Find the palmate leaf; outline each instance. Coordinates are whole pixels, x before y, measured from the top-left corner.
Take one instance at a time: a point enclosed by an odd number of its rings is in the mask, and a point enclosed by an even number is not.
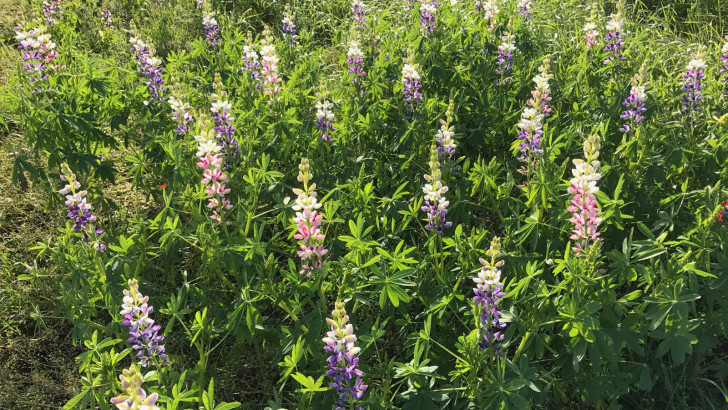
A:
[[[416,270],[412,269],[404,269],[390,276],[386,276],[378,267],[372,265],[371,269],[375,275],[369,279],[371,283],[377,285],[375,293],[379,291],[379,300],[380,308],[384,308],[388,299],[397,308],[401,302],[408,303],[411,299],[403,287],[410,287],[416,284],[406,279],[409,276]]]

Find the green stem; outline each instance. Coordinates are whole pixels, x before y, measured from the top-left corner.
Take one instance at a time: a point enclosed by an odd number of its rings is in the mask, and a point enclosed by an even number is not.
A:
[[[525,346],[531,335],[531,334],[528,330],[518,347],[513,357],[512,362],[516,363],[520,356]]]

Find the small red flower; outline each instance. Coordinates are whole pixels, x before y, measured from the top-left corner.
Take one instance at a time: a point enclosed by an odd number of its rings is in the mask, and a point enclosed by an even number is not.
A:
[[[168,184],[164,183],[161,185],[161,189],[163,190],[166,189],[167,185]]]

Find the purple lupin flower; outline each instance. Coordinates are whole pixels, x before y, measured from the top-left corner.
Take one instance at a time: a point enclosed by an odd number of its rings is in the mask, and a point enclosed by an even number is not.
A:
[[[650,82],[644,82],[646,65],[646,60],[641,67],[638,74],[635,75],[632,80],[632,86],[630,94],[622,104],[626,108],[620,118],[627,121],[620,127],[620,131],[627,133],[633,132],[636,127],[640,125],[644,118],[643,114],[646,110],[645,103],[647,99],[646,88]]]
[[[605,37],[605,47],[603,51],[606,53],[610,53],[605,59],[603,63],[605,64],[613,63],[615,69],[619,69],[621,66],[619,62],[624,60],[624,56],[622,54],[623,40],[626,35],[624,28],[625,19],[622,17],[621,12],[623,3],[621,0],[617,5],[617,13],[611,14],[611,18],[606,27],[607,34]]]
[[[286,4],[283,14],[282,25],[282,29],[284,38],[288,38],[290,43],[291,47],[295,49],[298,42],[298,38],[295,25],[293,19],[294,16],[292,12],[289,4]]]
[[[235,119],[231,114],[232,106],[227,100],[227,93],[223,88],[220,76],[216,74],[215,82],[212,88],[218,92],[212,94],[211,98],[213,102],[211,108],[213,114],[214,130],[219,143],[222,149],[222,152],[225,158],[225,165],[222,170],[228,170],[232,166],[237,166],[240,161],[240,153],[239,144],[234,135],[236,128],[233,124]]]
[[[403,95],[403,100],[405,104],[406,114],[405,116],[407,120],[411,121],[415,119],[419,119],[418,111],[423,98],[419,90],[420,90],[422,86],[420,82],[420,75],[417,70],[419,64],[414,63],[414,56],[410,49],[410,57],[403,59],[404,65],[402,71]]]
[[[161,326],[156,324],[149,316],[153,311],[153,307],[148,304],[149,296],[144,296],[139,292],[137,279],[129,279],[128,284],[129,288],[123,290],[123,304],[120,313],[125,319],[122,324],[128,327],[130,336],[127,342],[133,344],[132,348],[136,353],[138,359],[142,367],[147,367],[150,363],[159,361],[163,365],[170,364],[165,351],[165,347],[160,344],[164,339],[163,335],[159,333]]]
[[[332,143],[332,138],[331,134],[335,129],[332,123],[335,116],[332,110],[333,104],[327,100],[327,93],[325,90],[318,95],[319,99],[316,103],[316,115],[317,121],[315,125],[322,133],[321,138],[328,143]]]
[[[549,81],[553,75],[548,74],[549,62],[549,58],[547,57],[539,68],[539,74],[533,78],[536,86],[532,93],[532,98],[528,100],[527,107],[523,109],[521,120],[518,125],[519,131],[518,138],[521,142],[518,147],[518,151],[520,152],[519,161],[526,162],[526,169],[525,173],[530,176],[535,167],[537,158],[544,154],[540,144],[541,138],[543,134],[543,123],[545,119],[549,114],[551,110],[547,103],[551,100]]]
[[[189,132],[191,124],[195,121],[190,111],[190,105],[182,100],[186,97],[183,93],[179,98],[172,96],[167,100],[172,110],[172,119],[178,123],[178,127],[174,132],[180,136]]]
[[[61,6],[61,0],[50,0],[50,2],[46,1],[42,3],[43,7],[44,17],[47,24],[52,26],[56,24],[57,22],[56,16],[60,17],[63,14]]]
[[[482,11],[484,19],[488,25],[488,31],[491,31],[494,27],[496,19],[500,11],[497,4],[496,0],[475,0],[475,11]]]
[[[439,161],[438,160],[438,150],[434,144],[431,148],[430,161],[430,174],[425,174],[424,176],[427,182],[423,188],[425,204],[420,209],[427,214],[427,223],[424,228],[428,231],[433,229],[439,235],[444,234],[444,228],[452,226],[452,222],[446,220],[447,208],[449,204],[444,195],[449,189],[442,181],[442,175]]]
[[[196,6],[198,10],[203,10],[204,8],[205,3],[204,0],[196,0]]]
[[[435,0],[422,0],[419,8],[421,17],[420,18],[420,32],[423,37],[428,37],[434,31],[436,27],[435,22],[436,18],[437,8],[440,4]]]
[[[352,324],[348,323],[349,319],[343,303],[337,301],[331,317],[325,319],[332,329],[327,332],[327,336],[321,340],[327,345],[323,349],[332,355],[327,360],[330,369],[325,374],[334,380],[329,385],[339,394],[336,403],[336,410],[343,410],[352,409],[361,410],[361,406],[356,406],[356,402],[362,399],[364,393],[368,386],[362,383],[362,371],[356,368],[360,358],[355,356],[362,350],[354,345],[357,339]]]
[[[244,62],[243,70],[249,73],[250,78],[255,84],[258,89],[262,89],[262,85],[260,82],[261,75],[259,70],[261,66],[259,59],[259,55],[255,49],[256,46],[253,41],[252,34],[249,30],[247,33],[246,43],[243,48],[243,64]]]
[[[130,37],[131,49],[134,53],[134,58],[138,63],[137,70],[147,77],[146,83],[150,95],[148,101],[155,105],[163,100],[168,88],[164,87],[165,82],[162,76],[161,60],[155,57],[153,48],[136,37]]]
[[[496,63],[496,73],[501,75],[501,79],[496,83],[500,85],[508,85],[511,79],[510,75],[513,71],[512,63],[514,58],[514,51],[516,50],[515,41],[515,35],[506,31],[501,38],[501,43],[498,48],[498,57]]]
[[[455,134],[454,131],[454,126],[450,125],[453,120],[454,101],[450,100],[448,108],[446,112],[446,120],[440,119],[441,126],[440,130],[436,133],[437,149],[439,160],[445,163],[449,162],[455,154],[456,143],[453,138]]]
[[[16,30],[15,37],[19,44],[18,49],[23,52],[22,61],[26,63],[22,68],[29,74],[28,83],[35,83],[38,81],[46,81],[50,73],[65,68],[65,65],[53,64],[54,60],[59,57],[59,53],[55,49],[55,43],[51,41],[51,35],[46,32],[46,28],[42,26],[28,30],[24,26]],[[33,91],[38,93],[41,89],[37,88]]]
[[[475,295],[473,299],[479,312],[474,312],[480,335],[482,339],[479,343],[481,352],[491,347],[497,357],[502,357],[503,353],[500,344],[503,340],[506,323],[499,321],[503,314],[499,309],[499,302],[506,295],[502,290],[504,286],[500,281],[501,275],[500,267],[504,265],[504,260],[497,260],[501,254],[501,243],[499,238],[495,237],[492,241],[489,249],[486,254],[491,260],[480,259],[482,266],[477,276],[472,280],[477,284],[474,290]]]
[[[348,73],[352,75],[352,83],[360,88],[360,94],[364,95],[365,91],[363,81],[363,79],[366,74],[363,68],[363,60],[364,54],[360,47],[360,43],[357,39],[355,31],[352,34],[351,40],[348,44],[347,57]]]
[[[520,16],[524,17],[524,24],[526,25],[530,24],[531,8],[531,0],[520,0],[518,4],[518,8],[517,15]]]
[[[220,33],[220,29],[217,22],[216,17],[215,19],[216,12],[212,12],[208,13],[203,10],[203,25],[206,35],[206,39],[209,43],[208,47],[210,51],[216,50],[214,49],[221,44]]]
[[[351,11],[353,15],[353,20],[356,25],[358,30],[363,29],[364,25],[367,21],[365,13],[364,5],[362,0],[352,0],[352,9]]]
[[[87,190],[78,191],[82,184],[76,180],[76,175],[72,172],[67,164],[63,164],[60,179],[68,183],[58,192],[66,196],[66,200],[65,204],[69,209],[67,217],[73,221],[73,230],[82,234],[82,242],[86,244],[93,243],[94,248],[99,251],[104,251],[106,246],[99,238],[105,232],[95,224],[97,217],[91,213],[92,206],[86,202]]]
[[[104,23],[104,27],[109,28],[113,27],[112,22],[110,11],[107,9],[103,9],[101,14],[101,18]]]
[[[697,53],[692,53],[692,58],[686,67],[686,72],[682,77],[685,81],[684,85],[681,89],[684,93],[680,100],[682,104],[682,108],[680,112],[680,116],[686,123],[691,124],[693,119],[692,112],[699,110],[699,102],[703,100],[702,91],[702,79],[705,77],[704,70],[708,67],[704,59],[705,51],[701,45]]]
[[[722,50],[722,55],[720,60],[722,64],[720,71],[721,74],[726,73],[721,81],[726,84],[723,91],[723,95],[728,96],[728,41],[723,45]],[[725,39],[728,40],[728,35]]]

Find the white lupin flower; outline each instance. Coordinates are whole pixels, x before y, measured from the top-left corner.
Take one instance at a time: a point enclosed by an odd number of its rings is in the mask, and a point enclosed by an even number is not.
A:
[[[364,56],[363,52],[361,51],[359,42],[355,40],[348,42],[348,46],[347,57],[351,58],[352,57],[358,57],[363,58]]]
[[[232,108],[231,104],[227,101],[216,101],[212,103],[211,110],[214,113],[218,113],[229,112]]]
[[[627,34],[623,32],[624,20],[620,14],[611,14],[611,18],[609,22],[608,22],[606,26],[606,31],[614,33],[619,33],[619,37],[623,37]]]
[[[695,71],[699,70],[703,70],[707,69],[707,65],[705,61],[701,58],[693,58],[688,64],[686,68],[687,70],[691,70]]]
[[[723,45],[722,49],[722,53],[724,54],[728,54],[728,42],[727,42]]]
[[[402,73],[403,79],[408,77],[413,79],[414,80],[418,81],[420,80],[420,76],[416,69],[418,65],[416,64],[404,64],[404,66],[402,70]]]

